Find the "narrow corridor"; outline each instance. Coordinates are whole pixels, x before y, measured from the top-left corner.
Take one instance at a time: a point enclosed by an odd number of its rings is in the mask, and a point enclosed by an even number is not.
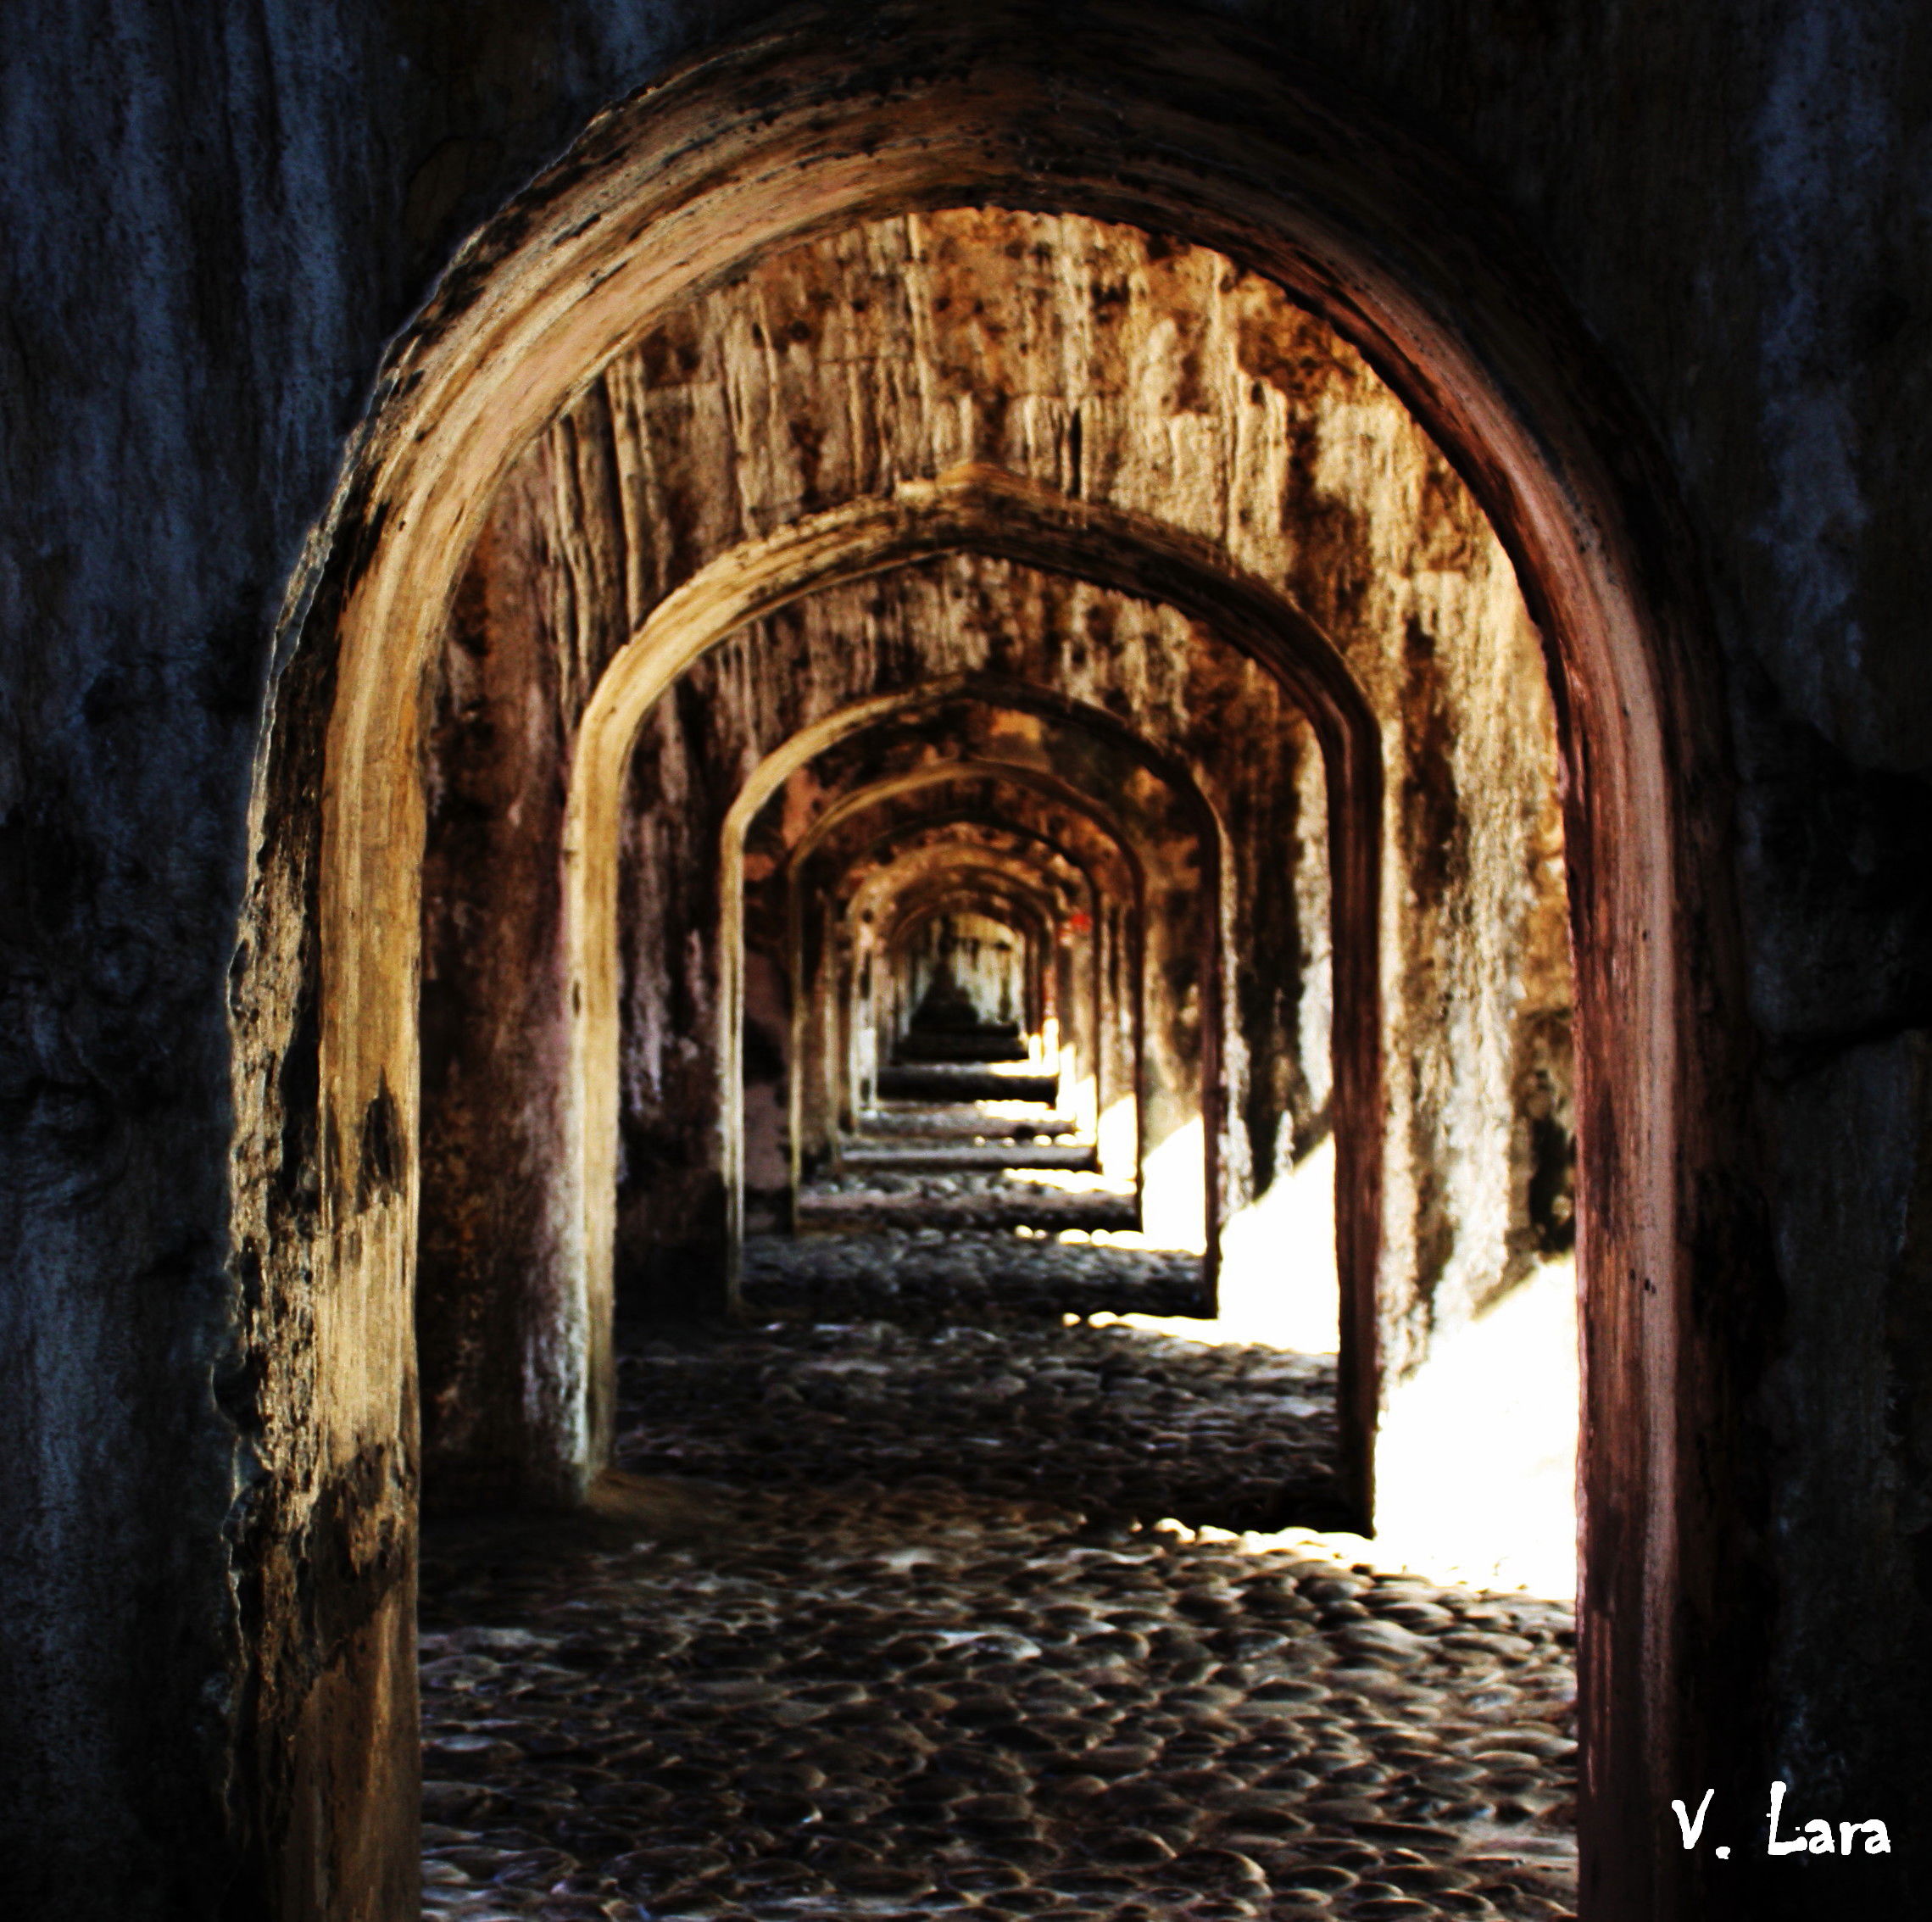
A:
[[[1745,7],[1137,0],[335,0],[323,6],[25,3],[8,40],[0,773],[0,1922],[420,1922],[470,1919],[1560,1915],[1595,1922],[1911,1922],[1932,1903],[1932,672],[1917,558],[1932,530],[1932,248],[1923,246],[1932,37],[1875,0]]]

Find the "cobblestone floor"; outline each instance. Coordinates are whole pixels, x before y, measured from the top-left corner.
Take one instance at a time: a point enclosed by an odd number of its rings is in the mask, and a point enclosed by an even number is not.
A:
[[[1562,1916],[1573,1890],[1571,1628],[1566,1607],[1378,1573],[1298,1534],[1256,1537],[1205,1524],[1241,1509],[1272,1465],[1277,1429],[1326,1433],[1327,1378],[1321,1361],[1050,1321],[1054,1255],[1034,1260],[1033,1305],[960,1330],[814,1321],[814,1263],[833,1293],[868,1267],[864,1250],[828,1244],[782,1280],[789,1319],[734,1334],[631,1343],[624,1373],[626,1466],[581,1521],[442,1523],[426,1531],[422,1587],[426,1914],[489,1919],[1055,1917],[1066,1922],[1263,1917]]]
[[[800,1238],[754,1236],[746,1245],[743,1279],[746,1302],[755,1319],[884,1320],[910,1328],[964,1325],[984,1329],[1029,1321],[1058,1326],[1065,1312],[1175,1316],[1199,1312],[1200,1257],[1175,1251],[1019,1237],[1012,1234],[925,1231]]]
[[[877,1228],[900,1232],[923,1223],[953,1232],[997,1230],[1023,1225],[1051,1229],[1132,1230],[1137,1219],[1132,1184],[1100,1176],[1010,1167],[997,1171],[905,1173],[877,1168],[818,1178],[799,1191],[797,1216],[801,1225],[854,1234]]]

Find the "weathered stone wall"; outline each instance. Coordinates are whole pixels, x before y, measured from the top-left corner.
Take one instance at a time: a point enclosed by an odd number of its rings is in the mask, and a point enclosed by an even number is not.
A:
[[[1239,565],[1287,589],[1333,637],[1382,721],[1388,786],[1384,1055],[1389,1063],[1383,1342],[1396,1373],[1419,1362],[1431,1334],[1507,1289],[1535,1250],[1526,1100],[1541,1106],[1546,1160],[1563,1160],[1565,964],[1553,775],[1556,739],[1539,655],[1506,558],[1467,492],[1386,387],[1328,330],[1218,255],[1086,220],[959,210],[873,224],[760,263],[742,282],[679,312],[610,368],[527,460],[509,499],[548,501],[551,521],[532,554],[572,657],[593,672],[672,586],[736,539],[962,460],[986,460],[1209,536]],[[873,588],[853,596],[852,630],[827,639],[828,661],[869,647],[876,665],[847,683],[857,699],[944,671],[1017,673],[1141,719],[1180,672],[1198,717],[1189,755],[1211,790],[1232,861],[1222,944],[1237,972],[1228,997],[1219,1212],[1249,1206],[1319,1134],[1329,1063],[1303,1050],[1327,1041],[1314,924],[1297,926],[1322,890],[1319,876],[1295,877],[1309,729],[1252,670],[1230,679],[1181,643],[1129,651],[1110,693],[1107,655],[1123,643],[1098,604],[1044,669],[947,632],[1022,621],[997,567],[960,605],[936,600],[889,642],[862,632]],[[825,671],[795,658],[802,608],[776,621],[762,651],[694,670],[639,735],[626,928],[624,1266],[710,1267],[704,1250],[722,1216],[707,1034],[717,1020],[708,847],[738,769],[786,738],[778,691]],[[771,708],[745,735],[724,717],[749,703]]]
[[[424,875],[426,921],[421,988],[421,1185],[415,1321],[422,1381],[424,1500],[432,1507],[564,1492],[531,1480],[532,1402],[526,1382],[555,1373],[554,1284],[561,1227],[550,1197],[564,1127],[567,989],[561,924],[565,714],[582,699],[528,555],[543,537],[525,497],[513,492],[474,560],[451,627],[438,692]]]
[[[187,9],[139,0],[27,4],[16,14],[3,73],[7,460],[0,469],[0,824],[4,1289],[0,1390],[9,1447],[0,1518],[0,1887],[19,1912],[128,1917],[315,1913],[315,1897],[269,1891],[269,1863],[299,1853],[277,1758],[346,1673],[375,1588],[407,1600],[407,1557],[366,1555],[348,1518],[404,1513],[408,1484],[315,1458],[302,1427],[331,1361],[296,1278],[266,1286],[251,1183],[277,1178],[265,1151],[229,1162],[233,1125],[287,1120],[281,1227],[298,1246],[316,1173],[313,1063],[298,1045],[236,1111],[231,1061],[314,1032],[313,1005],[294,998],[237,1036],[225,998],[252,833],[247,810],[280,604],[328,499],[383,350],[476,220],[515,194],[593,112],[763,9],[609,0],[571,4]],[[1914,565],[1932,503],[1921,444],[1932,297],[1921,152],[1931,53],[1919,17],[1890,0],[1733,0],[1678,10],[1375,0],[1345,8],[1255,2],[1223,10],[1265,37],[1258,64],[1314,63],[1468,165],[1485,247],[1527,286],[1523,329],[1572,312],[1631,407],[1605,420],[1633,488],[1668,495],[1640,544],[1662,577],[1683,525],[1731,708],[1740,791],[1703,794],[1704,831],[1737,838],[1772,1184],[1742,1163],[1695,1228],[1712,1284],[1733,1390],[1758,1423],[1746,1475],[1715,1463],[1759,1557],[1726,1602],[1769,1761],[1843,1784],[1843,1810],[1885,1809],[1906,1836],[1929,1802],[1918,1700],[1895,1664],[1932,1626],[1921,1519],[1932,1477],[1913,1424],[1932,1373],[1910,1208],[1925,1156],[1915,1067],[1929,1008],[1932,708]],[[350,1570],[342,1608],[302,1615],[281,1580],[292,1544],[306,1563]],[[1923,1848],[1890,1858],[1891,1914],[1924,1907]],[[1810,1912],[1812,1878],[1792,1874],[1757,1897],[1753,1916]],[[327,666],[282,685],[282,726],[327,701]],[[1031,8],[1027,31],[1077,46],[1081,16]],[[890,37],[855,22],[851,43],[885,67]],[[304,761],[277,796],[313,794],[320,764]]]

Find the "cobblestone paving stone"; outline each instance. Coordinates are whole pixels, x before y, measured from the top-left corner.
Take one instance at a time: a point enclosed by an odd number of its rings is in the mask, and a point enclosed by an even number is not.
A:
[[[924,1223],[955,1231],[991,1230],[1022,1224],[1061,1229],[1133,1229],[1137,1214],[1132,1193],[1094,1176],[1056,1181],[1038,1172],[1010,1169],[999,1172],[964,1173],[869,1171],[819,1178],[800,1190],[798,1205],[800,1225],[819,1225],[858,1232],[868,1228]]]
[[[972,1493],[1051,1499],[1090,1513],[1188,1520],[1250,1529],[1334,1518],[1333,1365],[1264,1348],[1211,1347],[1126,1328],[955,1329],[921,1334],[882,1323],[791,1324],[635,1342],[622,1367],[627,1394],[649,1416],[622,1435],[621,1459],[636,1470],[747,1485],[810,1486],[853,1478],[892,1482],[933,1476]]]
[[[630,1507],[579,1521],[440,1523],[426,1530],[422,1591],[426,1914],[472,1921],[1050,1917],[1076,1922],[1262,1917],[1563,1916],[1573,1903],[1573,1640],[1568,1608],[1521,1596],[1489,1596],[1340,1563],[1305,1537],[1151,1526],[1173,1488],[1151,1443],[1189,1431],[1188,1405],[1276,1371],[1255,1399],[1303,1401],[1274,1351],[1205,1350],[1123,1329],[1030,1327],[1021,1321],[943,1336],[880,1324],[766,1328],[682,1345],[693,1393],[671,1399],[677,1346],[638,1344],[625,1370],[626,1465],[722,1462],[729,1474],[617,1478]],[[1054,1433],[1120,1460],[1086,1500],[1069,1484],[1042,1501],[1027,1468]],[[1192,1523],[1244,1500],[1246,1414],[1221,1431],[1230,1448],[1218,1496],[1202,1480]],[[1146,1392],[1052,1383],[1054,1371],[1160,1378]],[[886,1454],[896,1423],[941,1404],[905,1459]],[[788,1451],[726,1446],[766,1422]],[[1189,1345],[1222,1362],[1197,1377],[1168,1352]],[[1138,1432],[1143,1462],[1138,1496],[1126,1451]]]
[[[745,1242],[743,1281],[746,1303],[754,1317],[844,1321],[884,1319],[910,1327],[956,1325],[985,1328],[1030,1320],[1057,1324],[1065,1312],[1178,1316],[1200,1312],[1200,1257],[1181,1252],[1017,1237],[1011,1234],[924,1230],[818,1237],[753,1236]]]

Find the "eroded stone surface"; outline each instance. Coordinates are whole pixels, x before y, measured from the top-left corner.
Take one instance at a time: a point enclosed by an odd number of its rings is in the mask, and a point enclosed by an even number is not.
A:
[[[1105,1513],[1201,1517],[1221,1525],[1265,1528],[1334,1517],[1333,1363],[1242,1347],[1209,1347],[1121,1328],[990,1331],[963,1328],[915,1335],[880,1323],[767,1328],[735,1335],[649,1340],[631,1359],[632,1383],[650,1414],[621,1438],[626,1458],[644,1472],[807,1487],[857,1479],[938,1477],[973,1493],[1047,1498]]]
[[[800,1225],[860,1228],[921,1223],[961,1229],[988,1229],[1022,1225],[1055,1229],[1131,1230],[1138,1224],[1131,1181],[1091,1177],[1077,1181],[1043,1178],[1022,1170],[947,1173],[905,1173],[875,1168],[859,1173],[821,1178],[800,1189],[797,1209]]]

